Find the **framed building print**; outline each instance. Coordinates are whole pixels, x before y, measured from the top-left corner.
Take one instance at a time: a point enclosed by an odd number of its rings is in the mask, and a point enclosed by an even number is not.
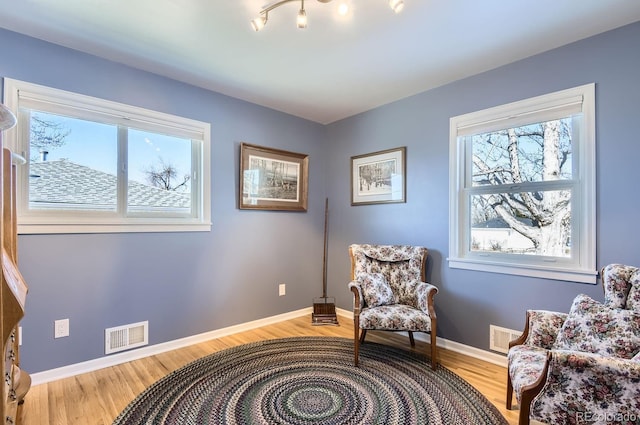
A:
[[[406,202],[406,189],[405,185],[406,173],[405,160],[406,146],[392,149],[351,157],[351,205],[361,205],[383,203],[399,203]]]
[[[308,155],[242,143],[240,149],[240,180],[239,209],[279,210],[284,211],[306,211],[308,194]]]

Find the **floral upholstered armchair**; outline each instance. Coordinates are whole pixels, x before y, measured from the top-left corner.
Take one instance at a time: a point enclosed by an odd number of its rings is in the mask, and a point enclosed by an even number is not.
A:
[[[367,330],[402,331],[408,332],[411,345],[415,346],[413,331],[430,333],[431,366],[435,370],[437,362],[436,341],[436,314],[434,306],[434,297],[438,290],[435,286],[425,282],[425,268],[427,249],[423,247],[400,245],[382,245],[354,244],[349,247],[351,262],[351,280],[349,287],[354,296],[354,345],[355,365],[358,365],[359,344],[364,342]]]
[[[506,404],[508,409],[512,409],[512,395],[514,391],[520,404],[519,425],[528,424],[530,420],[550,424],[640,424],[640,268],[612,263],[604,268],[601,273],[605,296],[604,303],[600,303],[583,294],[575,298],[568,314],[538,310],[528,310],[524,333],[517,339],[511,342],[508,357],[507,397]]]

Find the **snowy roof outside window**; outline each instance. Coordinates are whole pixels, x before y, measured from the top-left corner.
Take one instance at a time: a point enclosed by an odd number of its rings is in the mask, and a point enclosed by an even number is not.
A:
[[[97,170],[64,159],[40,162],[32,162],[30,166],[29,187],[30,203],[49,204],[66,204],[102,206],[117,205],[117,176]],[[189,193],[166,190],[134,181],[129,181],[128,206],[148,206],[164,208],[190,208],[191,202]]]

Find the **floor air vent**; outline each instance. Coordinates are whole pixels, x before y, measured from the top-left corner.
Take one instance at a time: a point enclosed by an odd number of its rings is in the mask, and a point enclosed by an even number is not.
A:
[[[490,325],[490,350],[492,350],[503,353],[508,353],[509,346],[509,342],[518,338],[522,333],[522,331],[518,331],[501,327]]]
[[[105,329],[105,354],[109,354],[138,347],[143,346],[148,344],[148,321]]]

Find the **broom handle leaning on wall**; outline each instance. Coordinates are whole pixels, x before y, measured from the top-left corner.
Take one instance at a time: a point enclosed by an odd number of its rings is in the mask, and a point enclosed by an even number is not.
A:
[[[326,198],[325,205],[325,211],[324,232],[324,236],[323,259],[323,278],[322,276],[323,284],[323,296],[326,302],[327,292],[327,259],[328,233],[328,198]]]

